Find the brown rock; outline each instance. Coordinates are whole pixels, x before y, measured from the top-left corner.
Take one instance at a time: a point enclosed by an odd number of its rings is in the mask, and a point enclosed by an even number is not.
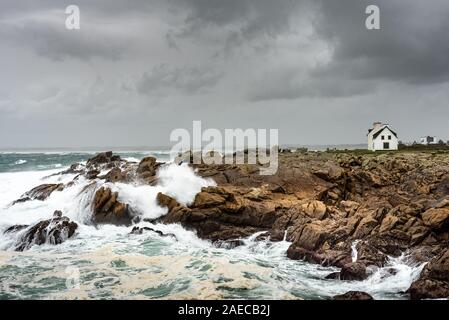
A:
[[[38,186],[25,193],[20,199],[14,201],[12,204],[13,205],[24,202],[34,200],[38,200],[43,201],[47,199],[54,191],[61,191],[65,188],[63,184],[44,184],[39,186]]]
[[[368,277],[368,275],[366,271],[366,265],[360,262],[353,262],[355,263],[350,263],[343,266],[342,270],[340,272],[340,279],[343,280],[355,280],[359,281],[364,280]]]
[[[44,220],[28,228],[18,242],[15,249],[17,251],[24,251],[34,245],[41,245],[46,243],[55,245],[63,242],[67,239],[73,236],[78,226],[75,222],[70,221],[68,217],[63,217],[61,211],[55,211],[53,219]],[[15,230],[17,231],[23,229],[22,227]]]
[[[207,208],[217,206],[225,203],[226,199],[222,196],[218,194],[205,192],[199,192],[195,197],[195,198],[194,202],[192,206],[198,208]]]
[[[306,214],[312,218],[316,219],[321,220],[325,217],[327,209],[326,205],[323,202],[315,200],[303,205],[302,204],[302,208]]]
[[[92,204],[93,218],[94,223],[110,223],[120,225],[128,225],[132,222],[132,217],[129,210],[128,205],[122,203],[117,200],[118,196],[118,192],[113,192],[108,188],[102,187],[96,191]]]
[[[426,225],[433,229],[441,229],[441,228],[449,223],[449,208],[439,208],[435,209],[430,209],[426,211],[422,214],[422,218],[425,224]]]
[[[370,295],[368,293],[357,291],[350,291],[344,294],[338,295],[337,295],[332,298],[335,300],[374,300],[374,298]]]

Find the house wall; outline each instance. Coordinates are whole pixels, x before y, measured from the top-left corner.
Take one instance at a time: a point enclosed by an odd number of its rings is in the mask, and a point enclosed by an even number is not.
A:
[[[374,146],[374,150],[397,150],[398,148],[398,138],[387,128],[383,130],[383,131],[372,143]],[[389,149],[385,149],[383,148],[383,144],[384,142],[388,142],[390,143],[390,147]],[[391,140],[387,140],[389,135],[391,135]],[[380,139],[383,136],[385,136],[385,140]]]

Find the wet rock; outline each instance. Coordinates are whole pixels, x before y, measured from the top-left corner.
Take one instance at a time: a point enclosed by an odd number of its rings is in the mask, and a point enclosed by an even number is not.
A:
[[[22,203],[27,201],[36,200],[44,201],[45,200],[55,191],[62,191],[64,188],[64,184],[45,184],[38,186],[25,193],[20,199],[16,200],[11,204],[14,205],[18,203]]]
[[[417,281],[413,282],[408,291],[410,295],[411,299],[430,299],[449,298],[449,250],[447,250],[441,254],[426,265]]]
[[[124,204],[118,201],[118,192],[113,192],[108,188],[102,187],[96,191],[92,204],[93,218],[94,223],[109,223],[119,225],[127,225],[131,224],[133,218],[130,212],[128,204]]]
[[[242,240],[238,239],[231,239],[233,240],[228,240],[224,241],[220,240],[214,242],[213,245],[218,248],[231,249],[244,245],[244,243]]]
[[[86,174],[86,179],[91,180],[96,179],[97,177],[100,173],[100,171],[95,169],[93,170],[89,170]]]
[[[97,169],[109,166],[113,166],[119,164],[121,160],[120,156],[118,155],[114,155],[112,151],[107,151],[109,152],[103,152],[98,154],[92,158],[88,159],[86,167],[90,170]]]
[[[71,221],[68,217],[64,217],[60,211],[55,211],[53,219],[44,220],[30,227],[28,227],[18,242],[15,248],[16,251],[23,251],[29,249],[32,245],[52,244],[54,245],[59,244],[72,237],[78,227],[76,223]],[[21,225],[20,228],[16,228],[17,231],[25,228]]]
[[[24,229],[28,227],[28,225],[14,225],[8,228],[4,231],[4,234],[13,233],[15,233]]]
[[[123,174],[121,169],[119,168],[113,168],[104,176],[99,178],[107,180],[105,181],[108,182],[113,183],[120,182],[125,182],[127,179],[127,177]]]
[[[156,233],[161,236],[164,237],[171,237],[177,240],[177,237],[172,233],[163,233],[162,231],[153,229],[154,228],[146,227],[141,227],[135,226],[130,233],[131,234],[140,235],[148,231]]]
[[[344,294],[333,296],[333,300],[374,300],[374,298],[372,296],[365,292],[355,291],[350,291]]]
[[[343,266],[342,270],[340,272],[340,278],[341,280],[358,281],[365,280],[368,276],[365,264],[358,262],[353,262],[355,263],[350,263]]]

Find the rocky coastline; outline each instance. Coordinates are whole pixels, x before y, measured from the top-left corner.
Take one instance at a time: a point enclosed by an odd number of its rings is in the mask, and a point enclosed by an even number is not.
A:
[[[449,153],[425,152],[370,153],[342,152],[285,152],[279,153],[279,168],[276,175],[261,176],[257,165],[191,165],[199,176],[213,180],[216,186],[202,188],[191,204],[184,205],[168,195],[161,193],[157,195],[158,205],[167,208],[167,214],[150,222],[177,223],[196,232],[199,237],[230,249],[240,245],[240,239],[261,231],[260,239],[292,242],[286,253],[287,258],[341,268],[339,272],[328,274],[328,278],[344,281],[360,281],[366,279],[376,268],[384,266],[389,258],[405,255],[414,263],[425,265],[419,277],[405,293],[412,299],[449,298]],[[92,215],[92,224],[113,224],[129,226],[132,234],[156,230],[132,226],[140,220],[139,213],[132,210],[128,204],[119,201],[119,194],[110,189],[106,183],[157,184],[157,170],[164,165],[152,157],[146,157],[138,163],[124,160],[110,152],[103,152],[88,160],[86,165],[74,164],[67,170],[58,174],[75,174],[73,181],[66,184],[45,184],[34,188],[17,199],[11,205],[33,200],[44,201],[53,193],[69,188],[81,177],[93,181],[81,192],[92,193],[90,208]],[[4,232],[23,232],[15,249],[22,252],[31,246],[45,243],[58,244],[76,234],[77,224],[56,211],[54,217],[31,226],[12,226]],[[357,292],[349,292],[334,299],[371,299],[368,294]]]

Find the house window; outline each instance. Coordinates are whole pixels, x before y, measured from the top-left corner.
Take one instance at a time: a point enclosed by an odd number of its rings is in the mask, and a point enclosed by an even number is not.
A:
[[[381,140],[385,140],[385,136],[383,134],[381,137]]]
[[[384,142],[383,145],[383,149],[390,149],[389,144],[389,142]]]
[[[391,140],[391,135],[389,135],[388,138],[388,140]]]

